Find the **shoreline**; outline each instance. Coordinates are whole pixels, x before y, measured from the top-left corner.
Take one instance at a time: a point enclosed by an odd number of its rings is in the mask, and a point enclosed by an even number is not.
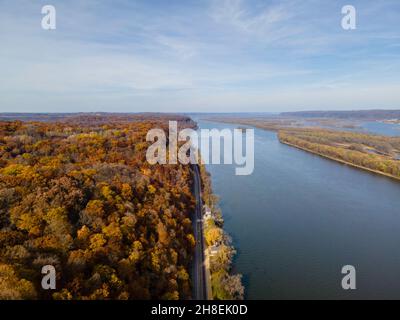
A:
[[[207,170],[205,165],[200,165],[200,179],[202,183],[202,190],[201,194],[205,210],[209,209],[208,218],[206,213],[203,215],[204,223],[203,235],[205,239],[205,247],[204,251],[205,257],[205,265],[206,279],[210,288],[211,300],[243,300],[244,296],[245,288],[242,282],[242,275],[233,271],[233,260],[237,252],[232,244],[230,234],[224,229],[223,213],[219,206],[219,198],[213,191],[211,174]],[[212,230],[219,230],[219,234],[218,239],[214,239],[210,244],[206,234]],[[226,289],[223,282],[229,283],[236,288],[231,291]],[[219,260],[224,259],[223,263],[219,262],[215,265],[215,259]],[[213,249],[217,251],[212,252]]]
[[[198,165],[200,175],[203,218],[203,222],[204,252],[205,278],[207,286],[210,290],[207,290],[207,295],[210,300],[244,300],[245,288],[242,282],[242,274],[233,271],[233,263],[234,257],[237,253],[232,243],[231,238],[224,226],[223,214],[219,204],[219,199],[213,190],[213,185],[211,175],[204,164]],[[191,119],[196,122],[198,121]]]
[[[379,175],[387,177],[400,182],[400,177],[398,177],[376,170],[375,170],[362,166],[343,160],[320,153],[285,141],[279,138],[278,134],[280,129],[278,128],[268,128],[255,124],[247,124],[239,122],[220,121],[212,119],[205,119],[205,121],[221,123],[227,123],[235,125],[245,125],[264,130],[276,133],[278,141],[283,144],[305,151],[319,156],[324,158],[344,164],[355,168]]]
[[[296,145],[282,140],[278,138],[279,142],[286,145],[314,154],[330,160],[338,162],[342,164],[348,165],[352,167],[367,171],[376,174],[391,178],[397,181],[400,181],[400,178],[392,175],[365,167],[348,162],[343,160],[319,153],[315,151],[299,146]]]

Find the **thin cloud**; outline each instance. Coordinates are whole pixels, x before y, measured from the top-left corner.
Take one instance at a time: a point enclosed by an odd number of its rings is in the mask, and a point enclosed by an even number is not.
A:
[[[353,0],[358,16],[358,26],[356,31],[344,31],[340,25],[342,1],[329,2],[321,0],[298,1],[222,0],[175,2],[168,4],[164,1],[72,1],[53,0],[57,10],[57,30],[53,32],[43,31],[40,27],[42,1],[1,1],[0,8],[0,39],[2,46],[0,53],[0,111],[50,111],[55,108],[62,111],[114,111],[231,111],[267,111],[308,106],[345,106],[354,108],[366,106],[369,100],[374,107],[389,107],[400,103],[400,92],[396,75],[400,73],[400,52],[397,43],[400,36],[400,4],[396,1]],[[346,102],[341,92],[346,92]],[[350,98],[350,91],[356,93]]]

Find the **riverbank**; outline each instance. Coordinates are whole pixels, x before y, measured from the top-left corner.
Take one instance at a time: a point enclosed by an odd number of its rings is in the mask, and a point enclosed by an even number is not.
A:
[[[205,246],[206,280],[211,281],[212,298],[218,300],[240,300],[244,298],[244,288],[242,282],[242,275],[238,274],[232,274],[232,261],[236,251],[232,245],[232,241],[228,234],[224,231],[222,213],[218,205],[218,197],[212,193],[212,189],[210,176],[203,164],[200,168],[200,173],[202,184],[202,199],[204,204],[203,213]]]
[[[295,130],[279,130],[277,139],[281,142],[324,157],[347,165],[391,178],[396,180],[400,180],[400,161],[396,160],[396,157],[399,152],[400,142],[400,138],[392,138],[374,135],[317,129],[299,129]]]
[[[206,165],[207,170],[210,174],[213,192],[219,196],[219,203],[224,219],[224,229],[234,238],[233,245],[237,251],[233,263],[233,269],[242,274],[246,299],[347,299],[350,295],[355,299],[394,298],[399,296],[400,282],[396,280],[400,264],[397,253],[400,236],[396,227],[400,222],[398,213],[400,185],[397,181],[345,166],[279,142],[276,133],[266,130],[255,130],[254,152],[255,169],[253,175],[236,177],[231,165]],[[357,282],[363,285],[352,292],[343,290],[340,285],[341,269],[344,264],[357,265]],[[239,126],[205,121],[197,121],[200,129],[234,129]],[[370,261],[380,261],[380,269]]]
[[[392,175],[381,172],[376,170],[370,169],[369,168],[354,164],[350,162],[346,161],[336,158],[317,152],[310,149],[293,144],[279,139],[280,143],[308,152],[322,157],[328,159],[347,165],[352,166],[352,167],[364,170],[369,171],[369,172],[381,175],[400,181],[400,178]]]
[[[260,129],[277,132],[278,138],[280,142],[320,156],[335,161],[366,171],[394,179],[400,181],[400,138],[367,133],[363,132],[353,132],[315,127],[293,127],[287,126],[289,123],[280,120],[250,119],[228,119],[224,118],[214,120],[224,123],[247,125],[255,127]]]

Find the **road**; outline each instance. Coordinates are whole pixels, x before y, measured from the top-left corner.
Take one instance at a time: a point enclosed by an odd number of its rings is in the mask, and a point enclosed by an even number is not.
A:
[[[193,165],[194,181],[194,191],[196,200],[196,204],[195,213],[193,221],[194,231],[194,235],[196,243],[195,250],[193,272],[193,298],[196,300],[207,300],[207,294],[205,277],[204,248],[203,224],[202,215],[201,183],[200,174],[199,169],[197,165]]]

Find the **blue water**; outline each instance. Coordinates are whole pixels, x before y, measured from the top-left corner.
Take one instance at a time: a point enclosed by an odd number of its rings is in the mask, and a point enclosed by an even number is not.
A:
[[[383,135],[392,136],[400,136],[400,124],[393,124],[378,122],[365,122],[361,124],[363,130],[367,132]]]
[[[232,237],[238,253],[234,262],[235,271],[243,273],[247,299],[305,299],[400,298],[400,183],[391,179],[349,167],[279,143],[275,133],[255,128],[255,170],[251,176],[235,176],[234,165],[208,165],[207,169],[211,174],[214,192],[221,197],[220,204],[225,220],[225,229]],[[341,288],[341,267],[349,264],[355,266],[357,273],[357,290],[347,292]],[[236,128],[236,125],[222,124],[199,121],[200,128]]]

